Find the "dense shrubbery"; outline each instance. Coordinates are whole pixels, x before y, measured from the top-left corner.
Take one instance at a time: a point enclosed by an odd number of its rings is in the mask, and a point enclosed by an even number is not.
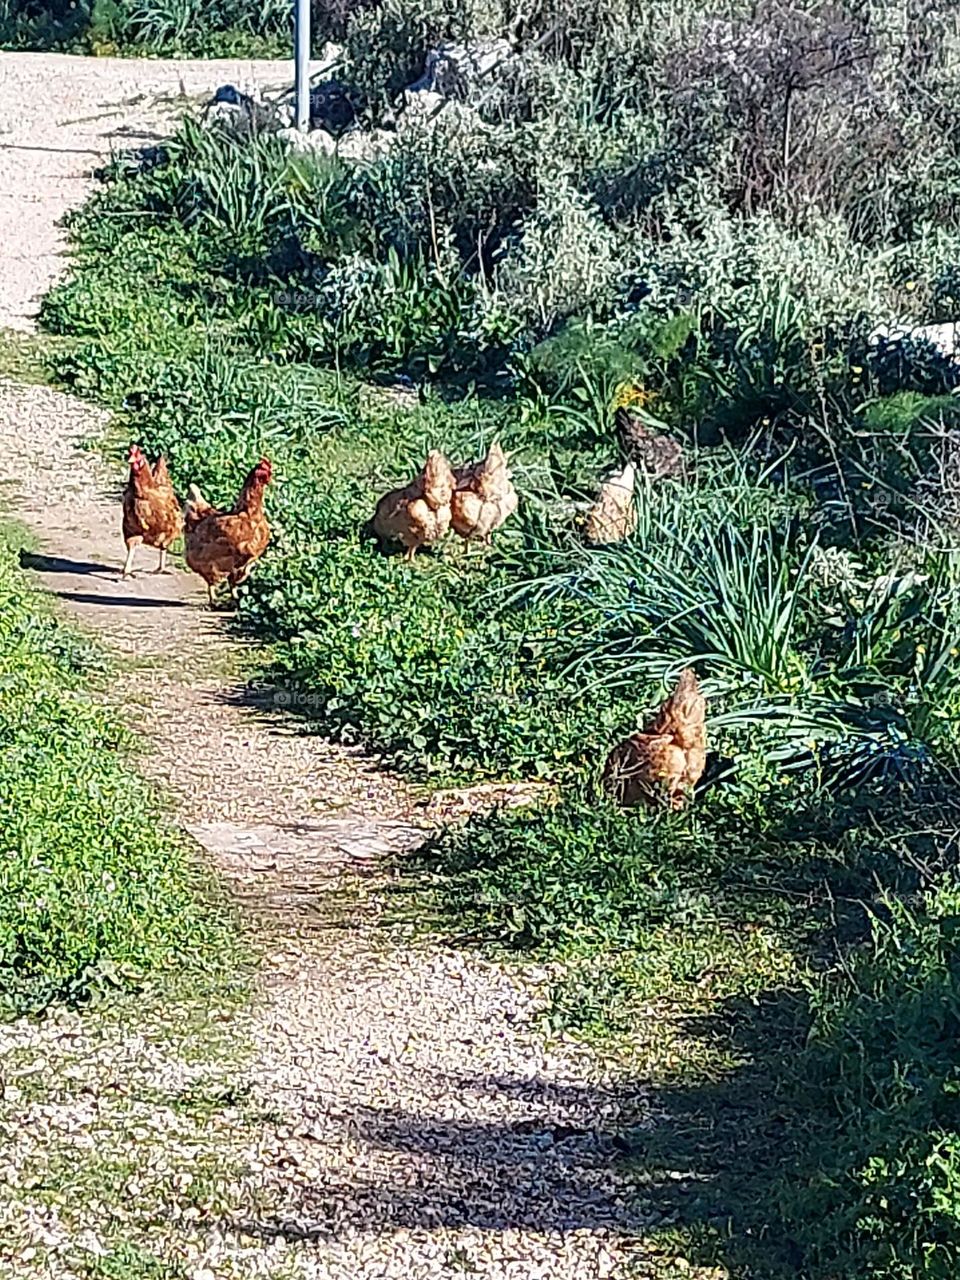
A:
[[[287,0],[71,0],[0,0],[0,47],[53,49],[94,54],[157,53],[202,56],[286,56],[291,46],[292,10]],[[313,7],[314,30],[319,40],[339,36],[349,12],[362,8],[365,0],[315,0]]]
[[[203,902],[198,876],[180,839],[158,819],[157,801],[122,761],[123,734],[80,691],[86,650],[44,613],[41,602],[27,587],[8,544],[0,546],[0,906],[0,1013],[41,1008],[53,998],[79,1000],[99,986],[137,982],[154,972],[168,972],[229,942],[228,932]]]
[[[456,931],[571,960],[558,1020],[634,1026],[638,1003],[667,995],[688,1010],[724,1012],[728,1049],[688,1032],[686,1071],[726,1081],[669,1098],[674,1156],[690,1140],[685,1105],[721,1117],[688,1158],[720,1175],[715,1198],[694,1178],[676,1211],[712,1254],[765,1275],[914,1277],[952,1274],[957,1247],[951,1102],[956,985],[949,771],[960,763],[960,588],[953,549],[960,522],[957,366],[926,340],[876,341],[876,327],[953,319],[960,243],[956,106],[960,75],[949,5],[814,5],[548,4],[525,11],[523,24],[491,0],[386,0],[343,13],[344,77],[363,91],[364,127],[383,130],[364,161],[289,156],[269,137],[241,143],[187,125],[158,158],[114,164],[103,192],[74,219],[77,271],[46,300],[46,325],[72,339],[56,359],[61,380],[116,407],[129,433],[168,455],[180,489],[195,480],[213,500],[230,500],[250,460],[264,450],[276,461],[275,545],[252,579],[239,618],[265,640],[278,678],[302,686],[322,730],[366,743],[405,768],[433,777],[537,776],[561,782],[561,801],[447,834],[419,868]],[[706,682],[712,745],[737,759],[737,781],[713,788],[691,814],[656,822],[611,813],[596,793],[597,763],[681,664],[693,661]],[[431,445],[461,462],[497,437],[511,451],[522,508],[488,554],[468,557],[452,542],[408,568],[362,537],[378,494],[413,473]],[[625,398],[685,446],[688,478],[639,488],[637,535],[617,548],[586,550],[575,533],[575,506],[619,456],[611,410]],[[526,52],[485,84],[470,86],[431,125],[396,99],[437,39],[512,35]],[[784,1023],[764,1030],[770,1004]]]

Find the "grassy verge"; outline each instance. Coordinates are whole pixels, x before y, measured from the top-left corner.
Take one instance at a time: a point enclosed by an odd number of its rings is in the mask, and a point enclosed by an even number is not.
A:
[[[41,383],[47,380],[47,371],[50,354],[50,337],[42,334],[27,334],[10,330],[0,330],[0,376],[27,383]]]
[[[53,1000],[82,1001],[98,990],[130,986],[234,956],[231,925],[183,840],[167,822],[155,796],[126,765],[124,734],[85,692],[91,649],[50,617],[44,602],[29,588],[17,564],[15,536],[8,535],[0,546],[0,825],[0,1007],[6,1014],[41,1009]]]

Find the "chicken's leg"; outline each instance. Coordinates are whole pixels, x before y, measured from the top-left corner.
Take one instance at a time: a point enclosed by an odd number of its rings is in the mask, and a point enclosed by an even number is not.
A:
[[[127,553],[122,573],[122,579],[128,579],[133,577],[133,563],[136,549],[142,540],[139,538],[130,538],[127,543]]]
[[[154,571],[155,574],[164,574],[167,572],[166,567],[166,562],[167,552],[166,548],[161,547],[159,550],[159,561],[158,566]]]
[[[214,587],[212,583],[208,583],[208,594],[209,606],[212,611],[216,608],[214,592]]]

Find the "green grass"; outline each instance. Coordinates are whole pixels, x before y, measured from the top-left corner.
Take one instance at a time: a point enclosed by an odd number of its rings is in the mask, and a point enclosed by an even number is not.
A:
[[[86,1274],[93,1280],[186,1280],[188,1273],[185,1267],[175,1265],[171,1266],[139,1246],[125,1241],[120,1241],[113,1244],[108,1254],[88,1264]]]
[[[193,851],[168,820],[159,799],[128,767],[125,734],[85,690],[96,663],[89,645],[54,620],[41,598],[28,585],[16,562],[16,540],[10,536],[0,546],[0,748],[3,754],[0,804],[0,1008],[6,1013],[40,1009],[53,1000],[82,1001],[98,991],[139,984],[196,966],[231,962],[237,955],[228,918],[207,872],[201,872]]]
[[[0,330],[0,377],[7,378],[31,384],[47,381],[48,360],[55,341],[45,334],[25,334],[11,330]]]

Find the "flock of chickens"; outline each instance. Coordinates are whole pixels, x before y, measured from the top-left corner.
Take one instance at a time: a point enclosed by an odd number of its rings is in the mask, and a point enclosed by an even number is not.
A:
[[[127,549],[123,577],[131,577],[137,547],[148,544],[159,551],[158,573],[164,573],[170,547],[182,534],[186,564],[206,582],[211,606],[215,607],[215,588],[225,582],[233,595],[267,548],[272,533],[264,511],[264,492],[272,477],[271,462],[262,458],[248,474],[234,507],[226,512],[212,507],[193,484],[182,510],[162,456],[151,466],[138,445],[129,450],[129,477],[123,495],[123,534]],[[378,503],[371,523],[374,534],[383,542],[402,544],[410,561],[419,548],[437,543],[451,529],[465,541],[489,543],[491,536],[517,509],[518,500],[501,446],[494,442],[484,459],[454,468],[440,451],[431,451],[420,473],[410,484],[387,493]],[[693,669],[683,670],[675,689],[640,732],[630,736],[609,754],[603,780],[612,797],[624,808],[642,804],[682,809],[705,773],[706,759],[706,704]],[[634,527],[633,488],[637,466],[632,462],[604,484],[583,529],[589,542],[614,542],[628,535]]]
[[[215,603],[215,588],[225,581],[233,596],[269,543],[271,530],[264,512],[264,491],[272,476],[271,462],[262,458],[248,475],[235,505],[228,513],[209,505],[195,485],[190,487],[186,504],[182,510],[173,488],[165,459],[161,456],[152,467],[138,445],[129,449],[129,478],[123,494],[122,530],[127,549],[123,577],[132,577],[135,553],[139,545],[149,545],[159,550],[158,574],[165,572],[167,552],[182,533],[186,564],[206,582],[211,606]]]
[[[410,484],[386,494],[378,503],[372,522],[372,530],[381,541],[403,544],[409,562],[420,548],[438,543],[451,529],[464,540],[489,544],[492,534],[518,509],[518,499],[501,445],[494,443],[483,460],[453,467],[441,451],[431,450],[421,471]],[[618,412],[618,428],[630,459],[621,471],[607,478],[583,523],[584,540],[596,546],[621,541],[633,532],[637,523],[634,496],[639,464],[651,480],[683,474],[683,455],[679,445],[670,438],[651,433],[626,411]]]
[[[430,452],[420,473],[409,485],[389,492],[378,502],[372,521],[373,533],[384,542],[399,542],[406,548],[406,560],[412,560],[419,548],[435,544],[451,529],[467,542],[476,541],[489,544],[492,534],[517,510],[518,500],[501,446],[494,442],[483,460],[453,468],[442,452],[435,450]]]

